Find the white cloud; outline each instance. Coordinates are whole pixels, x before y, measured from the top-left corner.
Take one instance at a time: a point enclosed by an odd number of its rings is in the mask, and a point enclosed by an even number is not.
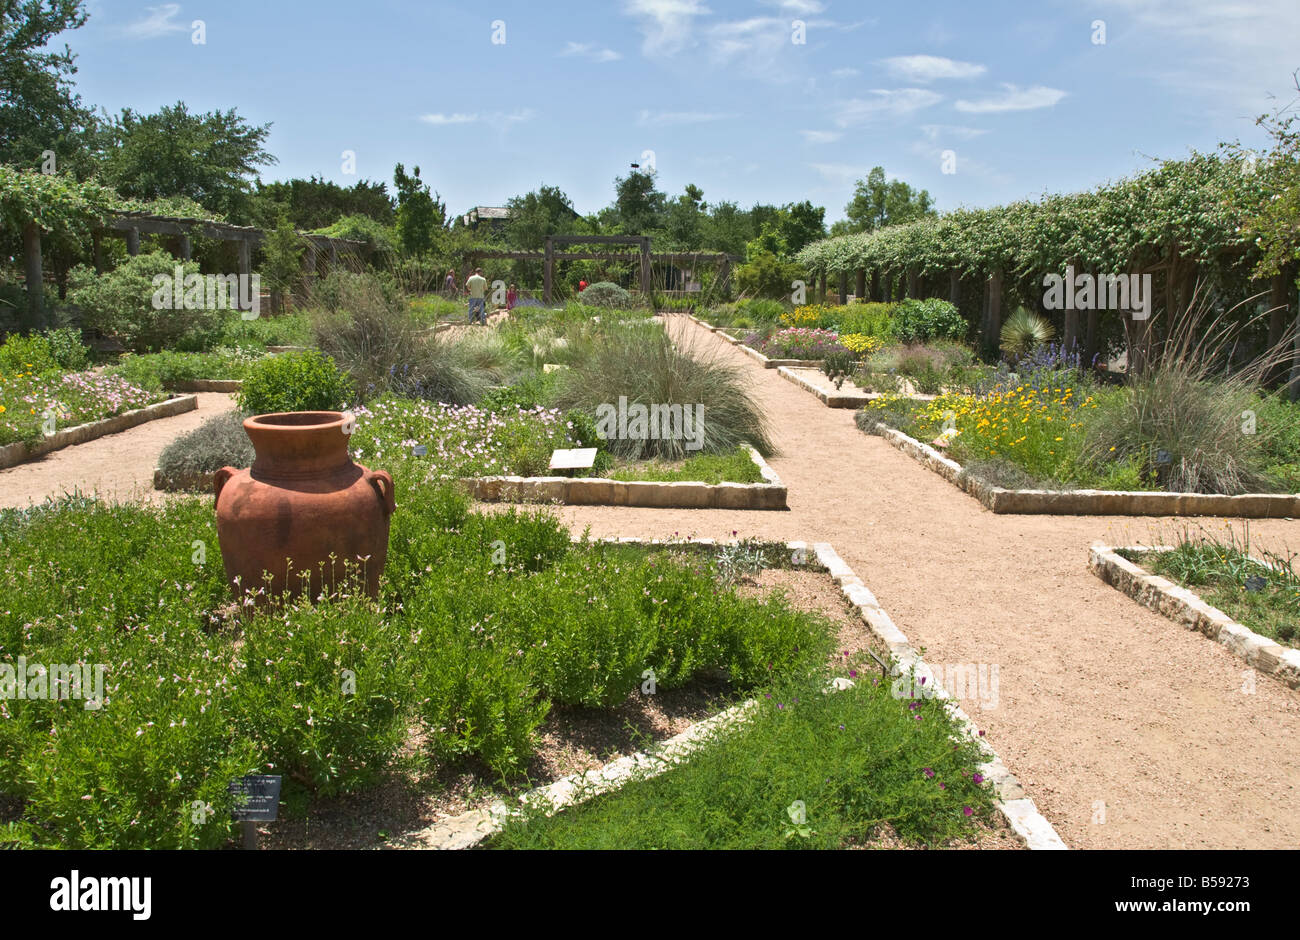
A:
[[[816,14],[825,11],[825,5],[817,0],[765,0],[766,5],[778,7],[782,12],[797,16]]]
[[[642,52],[648,56],[671,55],[694,43],[693,29],[695,18],[712,12],[698,0],[625,0],[624,9],[627,14],[642,21],[640,27],[643,37]]]
[[[475,123],[480,120],[480,116],[476,113],[471,114],[461,113],[444,114],[440,113],[431,113],[420,116],[421,121],[438,126],[460,124]]]
[[[496,125],[506,125],[531,120],[538,114],[534,109],[526,108],[512,112],[456,113],[430,113],[419,116],[420,121],[436,126],[460,125],[482,123]]]
[[[801,130],[800,132],[808,143],[816,144],[831,143],[837,141],[843,136],[841,132],[834,131],[814,130]]]
[[[954,104],[957,110],[967,113],[998,113],[1002,112],[1039,109],[1053,106],[1066,96],[1066,91],[1040,86],[1023,89],[1008,83],[1003,83],[1003,93],[975,101],[959,100]]]
[[[903,80],[926,83],[940,79],[969,79],[979,77],[987,71],[986,67],[979,64],[954,60],[949,58],[929,55],[910,55],[885,58],[882,62],[891,74]]]
[[[833,77],[840,78],[856,77],[861,74],[859,69],[848,67],[834,69],[831,73]]]
[[[807,164],[820,175],[826,181],[837,184],[850,184],[859,179],[866,179],[872,167],[838,163],[811,163]]]
[[[705,112],[653,112],[642,109],[638,117],[638,124],[645,126],[659,126],[706,123],[729,119],[734,115]]]
[[[942,96],[928,89],[903,88],[894,90],[874,89],[869,92],[870,98],[856,98],[840,103],[836,108],[835,124],[841,128],[863,124],[879,116],[905,117],[921,109],[932,106],[942,100]]]
[[[622,58],[621,54],[609,48],[599,48],[593,43],[581,43],[570,41],[559,55],[564,56],[578,56],[590,59],[597,62],[606,62],[618,60]]]
[[[122,28],[122,32],[127,38],[144,39],[156,38],[171,33],[188,31],[190,26],[173,21],[182,8],[179,4],[169,3],[159,6],[146,8],[146,15],[141,19]]]
[[[933,124],[927,124],[920,127],[923,136],[932,143],[940,138],[962,140],[968,140],[989,133],[986,129],[975,128],[964,126]]]

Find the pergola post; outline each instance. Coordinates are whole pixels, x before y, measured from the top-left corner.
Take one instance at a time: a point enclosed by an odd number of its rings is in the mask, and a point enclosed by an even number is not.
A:
[[[246,238],[241,238],[238,242],[238,254],[239,274],[244,277],[251,276],[251,242]]]
[[[543,302],[549,305],[552,301],[553,281],[554,248],[551,236],[547,236],[545,242]]]
[[[838,285],[838,301],[840,305],[845,305],[848,301],[848,276],[847,271],[842,270],[839,272]]]
[[[878,268],[873,268],[871,274],[870,300],[877,302],[882,300],[880,292],[880,273]]]
[[[138,228],[133,227],[126,229],[126,241],[128,254],[131,256],[137,256],[140,252],[140,234]]]
[[[640,246],[640,281],[643,300],[650,304],[652,310],[653,304],[652,270],[650,252],[650,241],[649,237],[643,237]]]
[[[819,277],[818,286],[818,303],[824,303],[826,299],[827,285],[827,272],[822,271]]]
[[[730,257],[724,255],[720,263],[718,279],[720,288],[723,292],[728,291],[730,280],[730,266],[731,264]]]
[[[192,246],[191,239],[188,232],[179,236],[179,250],[180,256],[183,261],[190,261],[192,258]]]
[[[27,299],[27,308],[26,325],[28,329],[35,329],[43,325],[43,275],[41,249],[41,228],[34,220],[26,224],[23,229],[24,265]]]
[[[989,275],[986,287],[985,321],[986,325],[986,343],[991,343],[991,348],[994,353],[1000,355],[1001,350],[1000,343],[1002,284],[1002,272],[1000,268],[993,268]]]
[[[909,298],[916,298],[918,293],[918,280],[916,270],[909,267],[906,274],[906,296]]]
[[[860,303],[866,301],[866,273],[865,268],[858,268],[856,272],[855,289],[855,301]]]
[[[1268,303],[1269,308],[1268,347],[1272,349],[1276,348],[1282,340],[1289,319],[1292,288],[1295,278],[1295,269],[1291,266],[1284,266],[1280,272],[1272,277],[1270,281]],[[1269,378],[1270,384],[1281,381],[1286,378],[1285,363],[1280,363]]]

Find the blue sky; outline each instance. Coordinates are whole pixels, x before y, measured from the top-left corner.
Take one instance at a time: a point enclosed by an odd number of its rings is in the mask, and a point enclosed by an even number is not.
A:
[[[394,163],[416,164],[453,213],[503,201],[545,183],[561,187],[584,214],[611,202],[614,178],[651,150],[661,188],[673,195],[695,182],[709,201],[786,203],[807,198],[827,207],[827,222],[841,218],[855,181],[875,165],[932,193],[940,210],[1084,189],[1230,138],[1261,144],[1254,117],[1295,95],[1290,72],[1300,67],[1300,3],[1295,0],[1114,0],[1011,2],[848,3],[843,0],[627,0],[551,3],[486,0],[474,3],[200,0],[172,3],[90,0],[88,25],[62,36],[79,56],[78,90],[91,105],[149,111],[183,98],[193,111],[235,108],[253,123],[273,123],[268,146],[279,159],[264,178],[320,175],[346,185],[362,177],[390,181]],[[356,176],[341,171],[344,150],[356,152]],[[202,19],[206,43],[193,43],[193,21]],[[942,172],[945,150],[955,153],[955,174]]]

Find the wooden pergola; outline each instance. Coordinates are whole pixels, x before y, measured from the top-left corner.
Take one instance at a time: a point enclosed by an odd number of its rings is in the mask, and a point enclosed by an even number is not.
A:
[[[143,212],[119,212],[105,226],[92,234],[96,271],[103,272],[102,236],[106,234],[125,237],[128,255],[139,255],[141,233],[176,238],[176,254],[184,261],[192,258],[191,238],[195,235],[238,244],[239,275],[251,275],[252,248],[266,236],[262,229],[200,219],[154,215]],[[354,255],[361,255],[366,247],[365,242],[300,232],[300,236],[312,246],[306,257],[307,271],[315,272],[317,254],[327,254],[331,264],[337,264],[340,247]]]
[[[554,262],[558,258],[566,260],[594,260],[640,262],[639,278],[643,295],[650,296],[652,292],[651,270],[654,263],[682,264],[714,263],[719,265],[719,273],[724,284],[729,280],[731,264],[744,259],[724,253],[692,252],[677,252],[655,253],[651,251],[651,237],[636,235],[554,235],[546,237],[544,251],[473,251],[466,256],[471,263],[481,259],[493,259],[539,261],[543,263],[543,302],[551,304],[553,296]],[[636,251],[601,251],[563,252],[557,256],[555,247],[569,244],[628,245],[637,247]]]

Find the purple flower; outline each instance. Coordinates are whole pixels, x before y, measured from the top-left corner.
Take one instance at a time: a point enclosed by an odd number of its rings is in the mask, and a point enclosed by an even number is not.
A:
[[[979,784],[983,782],[984,778],[982,774],[977,772],[972,775],[972,779],[975,784]]]
[[[934,771],[930,768],[923,768],[923,774],[928,778],[933,778],[935,775]]]

